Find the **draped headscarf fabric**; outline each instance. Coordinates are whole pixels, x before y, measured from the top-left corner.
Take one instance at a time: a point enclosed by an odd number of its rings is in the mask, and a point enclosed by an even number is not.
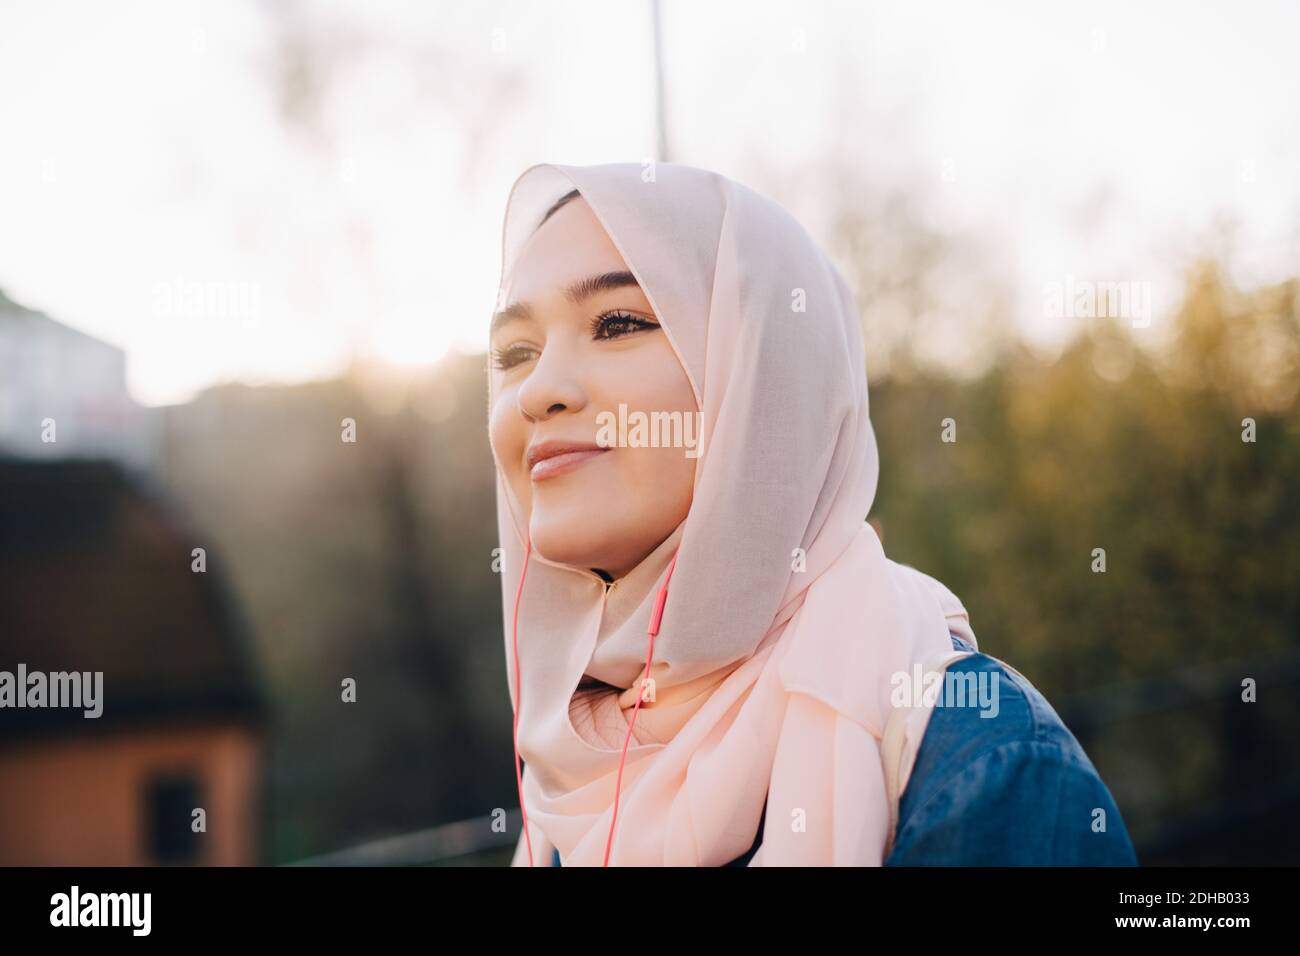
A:
[[[567,865],[601,865],[610,828],[622,743],[575,724],[575,691],[584,673],[627,692],[610,693],[590,713],[625,722],[638,695],[647,653],[647,624],[670,562],[678,555],[652,663],[656,699],[642,702],[627,755],[609,865],[723,865],[751,849],[766,799],[763,842],[749,865],[879,865],[891,839],[891,818],[881,761],[881,739],[890,714],[892,677],[951,650],[950,630],[974,642],[964,607],[944,585],[887,557],[868,517],[879,476],[859,317],[847,282],[802,226],[774,201],[718,173],[683,165],[622,163],[590,166],[539,164],[522,172],[507,199],[498,308],[507,304],[512,266],[551,204],[576,187],[642,286],[693,387],[703,423],[692,501],[686,519],[611,590],[589,569],[557,564],[532,551],[517,613],[518,689],[510,635],[529,522],[498,465],[497,491],[508,686],[512,705],[519,690],[518,741],[534,865],[546,865],[553,846]],[[521,839],[514,863],[528,865],[526,841]],[[929,713],[921,707],[914,739]]]

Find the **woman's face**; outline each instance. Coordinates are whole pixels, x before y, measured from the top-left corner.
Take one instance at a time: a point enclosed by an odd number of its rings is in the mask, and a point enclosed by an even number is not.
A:
[[[550,561],[604,571],[616,578],[628,572],[675,530],[690,509],[696,460],[682,447],[607,447],[610,430],[600,433],[601,423],[617,422],[621,403],[630,423],[637,413],[678,412],[683,420],[699,410],[688,379],[647,298],[585,200],[577,196],[555,211],[528,241],[515,266],[505,293],[508,306],[495,316],[491,345],[494,400],[490,413],[490,440],[501,467],[525,513],[534,549]],[[577,450],[544,457],[567,446]]]

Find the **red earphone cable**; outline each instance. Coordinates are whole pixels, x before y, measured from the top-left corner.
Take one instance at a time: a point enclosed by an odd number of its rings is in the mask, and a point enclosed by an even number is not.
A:
[[[518,794],[523,824],[523,830],[528,852],[530,867],[534,866],[532,843],[527,823],[527,817],[523,795],[518,742],[518,726],[520,707],[520,693],[521,687],[517,637],[519,605],[531,551],[531,534],[526,539],[523,567],[517,590],[513,615],[512,636],[513,655],[515,674],[515,699],[513,729],[514,760],[516,773]]]
[[[637,712],[644,696],[645,682],[649,677],[653,653],[654,639],[660,628],[664,611],[669,583],[677,560],[677,554],[675,553],[662,586],[658,594],[647,632],[649,637],[647,659],[641,685],[629,724],[623,747],[617,776],[612,819],[602,866],[608,867],[617,818],[622,775]]]
[[[678,557],[675,553],[659,592],[647,631],[649,637],[647,658],[641,691],[637,697],[623,746],[617,778],[614,805],[603,865],[608,866],[617,819],[621,782],[627,752],[636,718],[644,693],[644,680],[648,678],[653,657],[654,638],[661,627],[669,584]],[[518,611],[531,551],[531,535],[526,540],[523,566],[516,594],[512,626],[512,651],[515,673],[515,701],[513,727],[514,760],[524,836],[528,852],[530,868],[535,865],[523,794],[518,743],[518,727],[521,685],[518,651]]]

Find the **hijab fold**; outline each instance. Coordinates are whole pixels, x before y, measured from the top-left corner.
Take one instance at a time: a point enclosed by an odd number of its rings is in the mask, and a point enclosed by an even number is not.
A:
[[[512,706],[519,689],[518,746],[524,764],[523,791],[536,865],[555,847],[566,865],[600,865],[609,831],[623,737],[645,665],[649,616],[671,561],[677,556],[652,667],[656,699],[641,702],[624,770],[610,865],[723,865],[750,850],[766,800],[763,843],[749,865],[879,865],[890,842],[891,811],[880,757],[894,677],[951,652],[950,630],[975,643],[964,607],[942,583],[887,558],[868,516],[879,474],[858,313],[846,281],[799,223],[774,201],[719,174],[680,164],[537,165],[523,171],[511,190],[504,219],[500,306],[508,297],[511,269],[546,211],[562,195],[577,188],[636,276],[691,382],[703,422],[693,497],[687,518],[610,591],[592,570],[561,565],[532,552],[518,610],[518,689],[509,631],[525,552],[527,518],[498,465],[497,491],[508,685]],[[591,706],[575,727],[574,691],[585,673],[617,688]],[[908,731],[917,740],[929,713],[922,708]],[[527,865],[526,841],[522,839],[514,862]],[[623,731],[602,737],[600,725]]]

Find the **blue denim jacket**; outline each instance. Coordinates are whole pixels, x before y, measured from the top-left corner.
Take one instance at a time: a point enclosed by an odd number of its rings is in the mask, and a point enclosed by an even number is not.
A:
[[[998,674],[999,708],[995,717],[982,717],[974,706],[934,709],[900,804],[894,847],[884,862],[888,866],[1135,866],[1137,859],[1119,809],[1084,750],[1042,694],[1024,678],[994,658],[979,652],[952,663],[950,672]],[[974,649],[953,635],[953,648]]]
[[[979,652],[950,664],[948,672],[998,674],[998,708],[996,716],[983,717],[977,707],[936,707],[932,713],[900,804],[894,844],[883,864],[891,866],[1134,866],[1138,861],[1118,807],[1082,747],[1041,693],[1028,681],[991,656]],[[726,866],[746,866],[762,842],[763,819],[751,849]],[[953,634],[953,649],[974,650]],[[558,850],[552,857],[552,866],[561,866]]]

